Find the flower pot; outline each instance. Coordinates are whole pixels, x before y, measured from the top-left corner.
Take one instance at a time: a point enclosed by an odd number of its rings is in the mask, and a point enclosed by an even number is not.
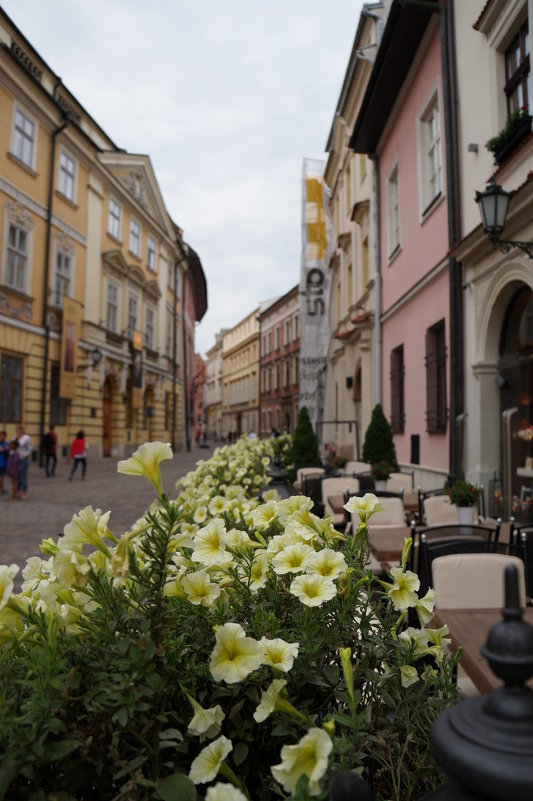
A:
[[[472,525],[475,521],[476,506],[456,506],[457,510],[459,522],[459,524],[468,525]]]
[[[382,479],[381,480],[377,479],[375,481],[375,490],[378,491],[386,491],[387,481]]]
[[[499,165],[507,158],[531,131],[531,116],[526,116],[521,119],[513,131],[511,135],[494,150],[494,160]]]

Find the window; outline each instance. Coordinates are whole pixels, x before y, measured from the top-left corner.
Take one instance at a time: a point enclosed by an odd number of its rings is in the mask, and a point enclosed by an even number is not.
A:
[[[432,433],[445,433],[447,423],[446,394],[446,359],[445,326],[444,319],[426,331],[426,373],[427,395],[427,432]]]
[[[138,298],[134,295],[129,295],[128,302],[128,310],[127,331],[128,339],[133,340],[134,333],[138,327]]]
[[[153,237],[149,236],[147,242],[147,262],[149,269],[155,272],[156,268],[156,246],[155,241]]]
[[[60,397],[60,368],[59,364],[51,364],[50,407],[50,425],[67,425],[67,408],[68,400]]]
[[[421,128],[422,168],[422,190],[423,194],[422,203],[424,212],[442,192],[442,168],[441,145],[440,116],[436,92],[420,120]]]
[[[166,342],[166,353],[169,358],[173,358],[173,317],[169,313],[167,317]]]
[[[31,168],[34,166],[36,127],[35,123],[23,112],[17,108],[15,110],[14,125],[12,143],[12,152],[18,159]]]
[[[285,321],[284,340],[284,345],[286,346],[290,344],[291,334],[291,320],[289,319]]]
[[[140,254],[140,227],[138,222],[132,219],[130,222],[130,228],[129,249],[132,254],[139,256]]]
[[[65,197],[74,202],[75,194],[76,162],[63,150],[61,150],[59,164],[58,189]]]
[[[1,412],[3,424],[22,421],[22,391],[23,359],[18,357],[2,354],[1,361],[1,379],[0,390]]]
[[[387,186],[388,216],[388,234],[389,258],[393,256],[400,247],[400,213],[399,190],[399,177],[398,164],[395,164],[389,176]]]
[[[121,209],[119,204],[111,197],[109,201],[108,226],[108,233],[116,239],[120,241],[121,225]]]
[[[280,331],[280,327],[278,324],[275,329],[275,350],[279,350],[280,348],[280,338],[281,340]]]
[[[24,292],[26,283],[26,278],[28,255],[28,235],[26,230],[19,226],[13,223],[9,223],[6,274],[5,278],[6,284]]]
[[[296,340],[299,338],[299,316],[300,315],[296,314],[293,319],[293,339]]]
[[[118,296],[119,290],[116,284],[109,282],[107,286],[107,300],[106,321],[107,329],[113,332],[118,332]]]
[[[145,341],[146,347],[152,350],[154,349],[155,321],[155,313],[153,307],[147,306],[145,310]]]
[[[405,373],[404,360],[404,351],[403,344],[391,351],[391,371],[390,375],[391,381],[391,425],[393,433],[403,433],[405,421],[404,390],[404,377]]]
[[[505,92],[507,99],[507,108],[509,114],[524,108],[531,108],[531,81],[530,52],[528,23],[526,22],[520,30],[505,53],[505,63],[506,79]]]
[[[61,308],[63,307],[63,298],[71,296],[72,274],[72,264],[71,257],[64,252],[58,251],[56,256],[52,304]]]

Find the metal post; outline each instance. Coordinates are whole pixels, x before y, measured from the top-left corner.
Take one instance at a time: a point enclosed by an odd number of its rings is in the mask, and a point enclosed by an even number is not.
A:
[[[511,417],[518,411],[518,407],[513,407],[505,410],[502,414],[503,446],[503,469],[502,473],[503,483],[503,497],[504,505],[503,509],[504,519],[509,519],[512,513],[512,471],[511,448]]]

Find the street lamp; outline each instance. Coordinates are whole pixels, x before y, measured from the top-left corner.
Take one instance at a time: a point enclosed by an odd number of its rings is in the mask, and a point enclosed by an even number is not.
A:
[[[99,364],[101,360],[103,355],[101,351],[96,347],[89,351],[87,355],[88,359],[86,364],[78,365],[77,368],[77,372],[85,370],[89,368],[95,367]]]
[[[519,248],[531,259],[533,259],[533,242],[500,239],[499,235],[504,230],[510,200],[513,194],[506,191],[492,177],[484,192],[477,191],[475,199],[479,206],[484,231],[489,235],[490,240],[494,246],[498,246],[503,253],[508,253],[514,247]]]

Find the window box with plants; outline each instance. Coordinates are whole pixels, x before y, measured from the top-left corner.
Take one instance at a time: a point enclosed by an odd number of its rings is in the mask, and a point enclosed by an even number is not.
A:
[[[508,117],[504,127],[496,136],[488,140],[485,145],[488,150],[493,153],[496,164],[500,164],[507,158],[532,130],[532,118],[527,107],[523,107],[512,112]]]

